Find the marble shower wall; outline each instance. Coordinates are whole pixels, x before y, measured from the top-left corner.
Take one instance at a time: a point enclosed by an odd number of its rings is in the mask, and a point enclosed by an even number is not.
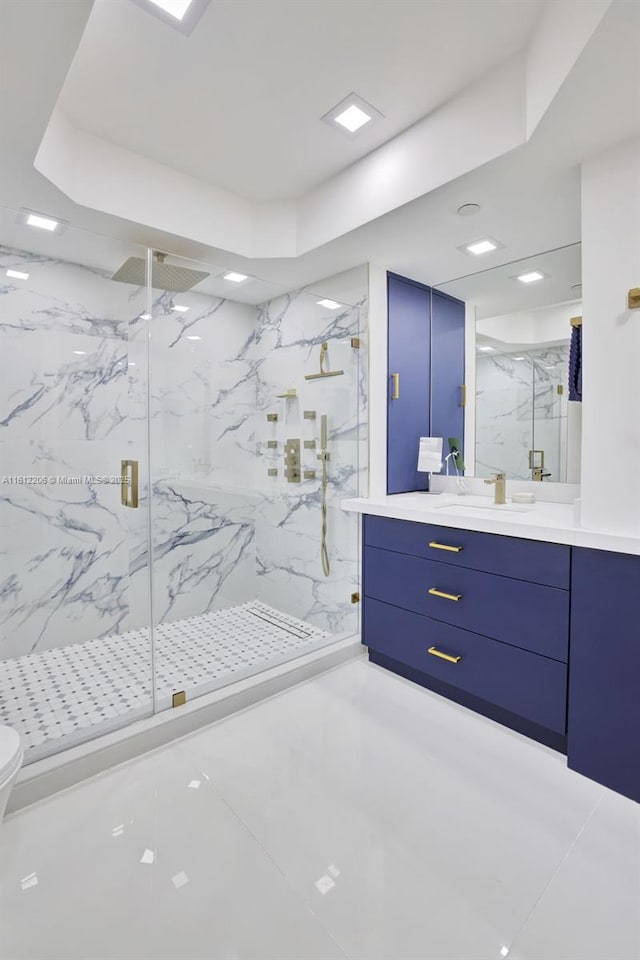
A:
[[[353,286],[341,296],[349,305],[332,312],[315,303],[324,294],[292,293],[255,308],[193,292],[176,296],[155,291],[152,321],[139,319],[145,308],[144,290],[110,280],[110,273],[38,255],[0,248],[0,475],[0,581],[0,657],[5,658],[137,628],[149,624],[147,425],[150,412],[154,618],[159,624],[256,598],[335,632],[355,628],[357,610],[348,601],[358,585],[358,519],[339,510],[340,499],[357,493],[366,471],[366,394],[364,352],[353,349],[349,339],[366,331],[367,269],[354,272]],[[289,485],[282,480],[284,438],[317,436],[322,412],[329,414],[330,444],[328,515],[331,576],[324,579],[320,564],[320,481]],[[140,509],[121,508],[119,486],[96,479],[117,475],[123,457],[140,461]],[[320,342],[330,341],[330,364],[345,370],[343,377],[308,383],[303,374],[318,369]],[[77,483],[10,483],[11,476],[80,477]],[[297,388],[299,400],[293,403],[274,399],[291,386]],[[320,470],[315,451],[305,451],[304,467]],[[10,267],[30,274],[27,281],[4,278]],[[274,432],[267,424],[266,411],[281,413]],[[281,474],[274,482],[265,471],[276,462]],[[317,421],[303,420],[303,409],[317,409]],[[266,447],[267,439],[280,438],[278,451]],[[176,302],[190,307],[184,314],[172,310]],[[147,350],[152,374],[147,385]]]
[[[505,472],[508,478],[531,479],[528,457],[529,449],[543,449],[545,453],[545,470],[551,471],[550,482],[564,482],[566,478],[568,347],[563,345],[521,352],[518,360],[511,354],[478,355],[476,369],[476,476],[488,477],[499,471]],[[558,384],[564,387],[562,395],[557,392]]]
[[[121,459],[131,450],[128,373],[130,328],[145,305],[140,289],[112,282],[105,272],[43,256],[0,246],[0,602],[0,658],[7,658],[126,630],[129,613],[130,512],[121,508],[119,484],[101,481],[118,476]],[[27,280],[6,278],[7,268],[30,274]],[[148,601],[147,584],[140,586],[139,601]]]
[[[340,293],[345,304],[333,311],[318,304],[318,299],[334,296],[331,280],[317,286],[323,292],[312,295],[302,290],[273,300],[260,308],[255,347],[257,387],[255,486],[258,498],[256,506],[257,598],[333,633],[358,630],[358,607],[351,604],[350,594],[358,590],[359,566],[359,535],[358,516],[341,511],[340,500],[365,492],[367,465],[366,380],[366,351],[368,272],[364,266],[350,274],[349,289]],[[321,563],[321,464],[317,457],[320,446],[321,415],[328,416],[328,543],[331,572],[325,578]],[[284,475],[284,443],[289,438],[301,440],[302,470],[315,470],[316,477],[288,484]],[[306,381],[304,375],[319,372],[321,343],[328,342],[328,369],[344,371],[342,376]],[[290,389],[297,392],[294,400],[277,399]],[[360,349],[351,346],[351,337],[361,337]],[[304,441],[316,441],[316,449],[304,449]],[[276,424],[266,420],[270,412],[279,415]],[[277,477],[268,477],[268,468],[278,469]],[[305,419],[305,411],[315,412],[315,419]],[[275,449],[267,447],[269,440],[278,444]]]
[[[254,429],[256,386],[254,350],[257,308],[191,291],[180,295],[155,293],[151,324],[150,383],[150,431],[153,493],[151,511],[154,583],[154,619],[157,624],[206,613],[256,598],[255,499],[253,487],[255,450]],[[138,540],[143,576],[146,565],[147,530],[142,529]],[[186,313],[173,310],[174,305],[188,306]]]

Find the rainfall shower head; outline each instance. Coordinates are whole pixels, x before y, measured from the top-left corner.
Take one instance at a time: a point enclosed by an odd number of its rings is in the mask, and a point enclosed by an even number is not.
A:
[[[156,252],[153,257],[151,286],[155,289],[181,293],[188,290],[207,277],[210,273],[165,263],[166,254]],[[146,264],[144,258],[138,257],[129,257],[110,279],[114,281],[126,283],[141,287],[145,285],[146,279]]]

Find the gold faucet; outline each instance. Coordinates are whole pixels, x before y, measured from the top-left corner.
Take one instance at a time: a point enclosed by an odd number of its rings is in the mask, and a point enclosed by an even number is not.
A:
[[[505,473],[497,473],[493,479],[488,479],[484,480],[484,484],[495,484],[495,492],[494,503],[498,505],[506,504],[506,477]]]

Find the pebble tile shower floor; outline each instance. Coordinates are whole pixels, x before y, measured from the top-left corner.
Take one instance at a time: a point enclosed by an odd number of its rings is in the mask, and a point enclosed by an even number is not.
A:
[[[0,723],[15,727],[22,739],[28,763],[151,714],[152,688],[149,631],[143,629],[83,642],[0,662]],[[255,600],[235,607],[161,625],[156,630],[157,709],[169,708],[173,692],[185,690],[189,700],[319,648],[329,641],[332,635]]]

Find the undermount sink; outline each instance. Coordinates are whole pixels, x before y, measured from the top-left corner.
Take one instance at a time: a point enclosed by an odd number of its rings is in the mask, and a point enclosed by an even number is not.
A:
[[[488,511],[496,513],[530,513],[535,504],[527,505],[516,504],[510,503],[504,504],[469,502],[467,503],[450,503],[438,505],[435,509],[442,510],[453,511],[470,515],[476,515],[484,511]]]

